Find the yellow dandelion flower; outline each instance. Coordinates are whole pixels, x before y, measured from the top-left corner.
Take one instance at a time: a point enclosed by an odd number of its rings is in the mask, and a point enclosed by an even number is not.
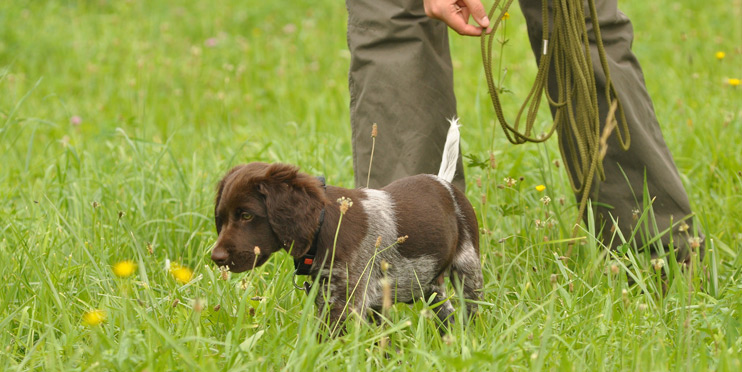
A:
[[[129,260],[124,260],[113,265],[112,268],[113,273],[117,276],[123,278],[131,276],[136,270],[136,265],[133,261]]]
[[[98,309],[94,309],[83,314],[82,323],[87,326],[95,326],[99,325],[105,321],[106,315],[105,311]]]
[[[193,274],[192,270],[187,267],[182,266],[177,264],[172,264],[170,270],[171,275],[179,282],[182,284],[188,283],[192,278]]]
[[[534,188],[538,191],[541,192],[545,190],[546,189],[545,185],[540,184],[542,185],[538,185]]]
[[[725,58],[726,53],[722,51],[718,51],[715,53],[715,57],[719,60],[721,60]]]
[[[731,86],[735,86],[735,87],[740,85],[741,81],[740,79],[736,78],[732,78],[728,79],[728,84]]]
[[[510,14],[507,12],[505,12],[502,17],[503,20],[508,20],[510,18]]]

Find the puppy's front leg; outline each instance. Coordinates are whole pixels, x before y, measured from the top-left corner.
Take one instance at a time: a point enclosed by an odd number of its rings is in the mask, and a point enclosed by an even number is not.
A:
[[[344,323],[349,313],[349,308],[346,300],[344,296],[338,293],[343,291],[328,291],[327,278],[323,277],[317,281],[321,284],[315,300],[319,317],[326,321],[326,324],[329,328],[329,332],[332,337],[340,335],[344,333]]]

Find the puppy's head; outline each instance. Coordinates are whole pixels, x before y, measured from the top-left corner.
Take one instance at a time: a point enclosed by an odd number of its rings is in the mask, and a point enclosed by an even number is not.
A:
[[[308,251],[319,223],[319,215],[325,204],[324,191],[320,182],[314,178],[299,172],[296,166],[281,164],[252,163],[244,165],[240,165],[230,170],[218,184],[215,205],[215,221],[218,238],[211,255],[212,260],[219,266],[228,266],[232,272],[242,272],[261,265],[267,261],[271,254],[283,248],[288,249],[293,245],[292,256],[300,257]]]

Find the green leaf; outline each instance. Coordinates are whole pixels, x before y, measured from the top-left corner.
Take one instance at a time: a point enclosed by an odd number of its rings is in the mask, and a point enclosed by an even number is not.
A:
[[[260,330],[255,333],[255,334],[248,336],[245,340],[245,341],[240,344],[240,350],[247,352],[247,351],[251,350],[264,333],[264,330]]]

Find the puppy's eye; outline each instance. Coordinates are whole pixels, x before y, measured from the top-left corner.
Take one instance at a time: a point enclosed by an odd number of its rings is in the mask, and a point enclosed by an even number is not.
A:
[[[253,219],[254,217],[253,215],[246,212],[242,212],[240,216],[240,219],[244,221],[249,221]]]

